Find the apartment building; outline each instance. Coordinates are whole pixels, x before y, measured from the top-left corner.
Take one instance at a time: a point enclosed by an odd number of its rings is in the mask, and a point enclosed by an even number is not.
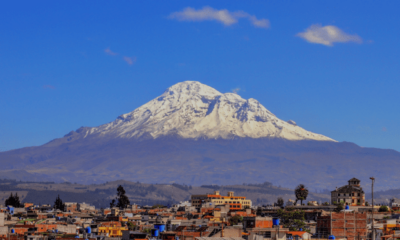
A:
[[[357,178],[353,178],[348,181],[348,185],[343,186],[331,192],[331,202],[333,203],[338,202],[336,203],[342,202],[347,205],[356,206],[365,206],[365,194],[363,190],[360,185],[360,180],[356,179]]]
[[[234,196],[234,192],[233,191],[229,191],[227,196],[222,196],[219,191],[214,191],[214,193],[212,194],[198,195],[192,195],[191,198],[191,202],[192,206],[196,207],[200,207],[205,203],[213,203],[216,205],[224,205],[229,204],[231,210],[238,210],[242,209],[249,208],[253,205],[252,204],[251,200],[246,199],[246,197],[240,196]]]

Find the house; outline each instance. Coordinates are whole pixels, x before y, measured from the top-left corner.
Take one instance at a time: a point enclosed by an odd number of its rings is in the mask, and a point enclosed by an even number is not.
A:
[[[391,208],[396,207],[398,207],[396,208],[400,207],[400,199],[394,198],[392,199],[390,199],[390,201],[389,205]]]
[[[91,204],[87,204],[83,202],[84,203],[78,203],[77,206],[77,210],[80,211],[94,211],[95,209],[95,207],[90,205]]]
[[[356,206],[365,206],[365,194],[363,190],[360,185],[360,180],[356,179],[357,178],[353,178],[348,181],[348,185],[343,186],[331,192],[331,202],[333,203],[337,202],[338,203],[342,202],[347,205]]]
[[[77,210],[77,203],[75,202],[65,202],[64,205],[64,212],[76,212]]]

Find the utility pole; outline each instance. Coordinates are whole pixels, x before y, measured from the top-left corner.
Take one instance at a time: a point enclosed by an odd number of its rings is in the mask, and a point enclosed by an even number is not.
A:
[[[372,182],[371,189],[372,187],[372,240],[375,240],[374,222],[374,194],[373,190],[375,179],[374,177],[370,177],[370,178]]]

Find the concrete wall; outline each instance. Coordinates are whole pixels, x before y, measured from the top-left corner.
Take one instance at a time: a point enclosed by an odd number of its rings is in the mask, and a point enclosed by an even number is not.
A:
[[[3,237],[7,236],[8,232],[8,226],[0,226],[0,237],[2,237],[3,235]]]
[[[68,234],[76,234],[76,226],[74,225],[57,225],[57,228],[59,232],[64,232]]]
[[[4,226],[4,221],[5,215],[2,211],[0,214],[0,227]]]

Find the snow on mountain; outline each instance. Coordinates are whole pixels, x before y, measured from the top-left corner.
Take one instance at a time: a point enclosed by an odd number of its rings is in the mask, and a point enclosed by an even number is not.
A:
[[[260,138],[264,137],[279,138],[291,140],[307,140],[336,141],[325,136],[307,131],[291,120],[287,122],[279,119],[256,100],[251,98],[247,100],[234,93],[227,93],[223,94],[208,86],[195,81],[185,81],[174,85],[169,88],[160,96],[129,113],[119,116],[115,121],[94,128],[83,128],[77,131],[85,136],[96,134],[113,137],[128,138],[139,138],[145,136],[155,138],[168,135],[177,135],[183,138],[203,138],[214,139],[218,138],[229,139],[240,137]]]

